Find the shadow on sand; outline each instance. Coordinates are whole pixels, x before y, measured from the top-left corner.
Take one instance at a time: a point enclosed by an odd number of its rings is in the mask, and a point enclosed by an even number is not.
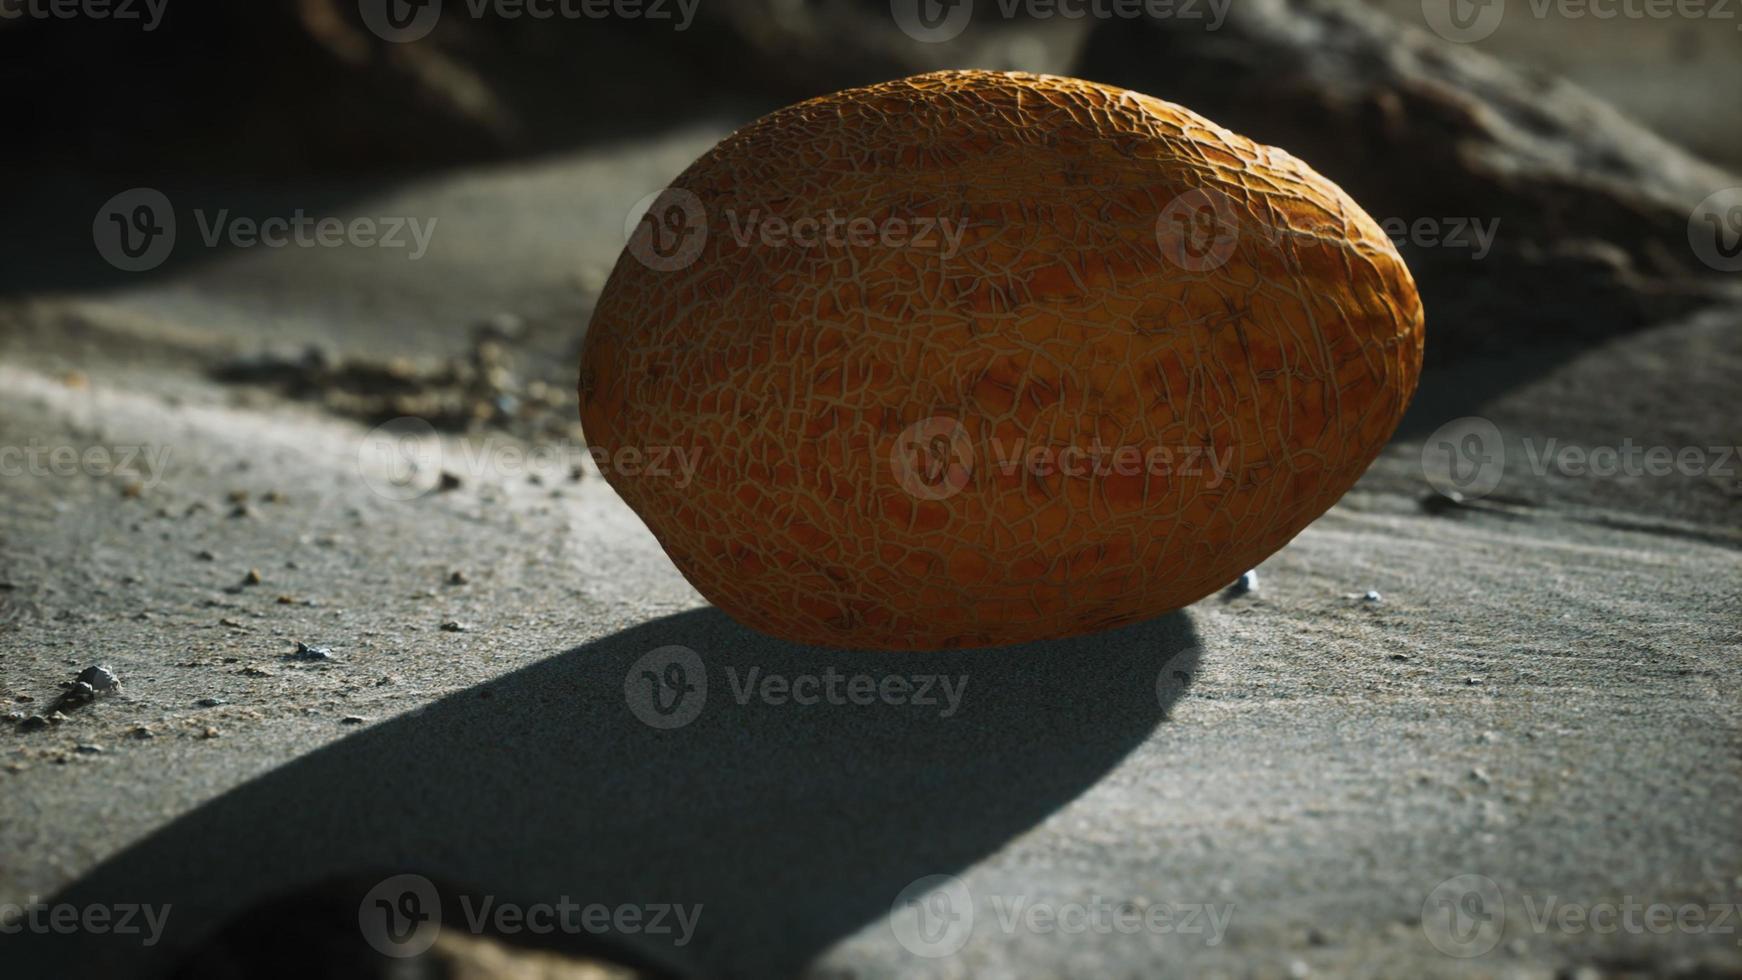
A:
[[[137,937],[33,936],[5,956],[18,975],[134,976],[183,970],[201,976],[225,975],[240,953],[244,975],[377,972],[390,961],[369,951],[357,923],[366,889],[391,873],[418,873],[438,882],[446,926],[465,922],[455,894],[506,902],[703,906],[692,941],[637,933],[603,939],[621,954],[677,973],[768,977],[793,974],[828,946],[885,916],[899,892],[918,878],[968,867],[1073,801],[1156,731],[1196,670],[1197,643],[1184,612],[1094,636],[1015,647],[931,655],[833,651],[785,644],[744,629],[711,608],[654,620],[538,662],[322,748],[219,796],[96,868],[52,902],[173,904],[161,945],[142,951]],[[822,675],[831,668],[844,675],[946,675],[961,697],[954,714],[940,685],[928,691],[936,703],[784,704],[738,694],[746,677]],[[673,644],[695,649],[706,663],[707,689],[701,713],[683,727],[660,730],[638,719],[625,696],[625,681],[649,652]],[[248,909],[294,909],[311,888],[322,891],[335,942],[309,940],[309,921],[264,921]],[[597,951],[601,938],[558,934],[538,944]]]

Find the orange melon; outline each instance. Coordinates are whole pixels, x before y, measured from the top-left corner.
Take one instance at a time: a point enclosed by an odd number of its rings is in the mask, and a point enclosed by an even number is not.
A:
[[[652,204],[601,293],[583,345],[579,386],[583,431],[607,478],[702,595],[744,624],[788,640],[839,646],[918,650],[1014,643],[1097,631],[1179,608],[1214,592],[1285,545],[1352,486],[1390,437],[1418,382],[1423,314],[1411,275],[1380,227],[1340,189],[1286,152],[1252,142],[1183,108],[1139,93],[1064,77],[949,70],[842,92],[784,108],[737,131],[695,162]],[[649,465],[661,455],[694,467]]]

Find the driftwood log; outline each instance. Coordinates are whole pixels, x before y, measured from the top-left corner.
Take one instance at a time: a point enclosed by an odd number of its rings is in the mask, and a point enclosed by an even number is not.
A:
[[[1694,212],[1710,194],[1742,181],[1689,155],[1575,86],[1538,73],[1523,71],[1359,5],[1331,0],[1239,0],[1218,30],[1206,31],[1204,19],[1104,23],[1088,38],[1074,72],[1181,103],[1255,139],[1284,147],[1344,187],[1392,232],[1426,220],[1421,236],[1406,231],[1398,244],[1418,281],[1428,315],[1429,362],[1467,353],[1593,340],[1670,318],[1725,296],[1738,277],[1711,267],[1692,248],[1690,233],[1704,229]],[[1489,248],[1474,244],[1471,221],[1493,231]]]

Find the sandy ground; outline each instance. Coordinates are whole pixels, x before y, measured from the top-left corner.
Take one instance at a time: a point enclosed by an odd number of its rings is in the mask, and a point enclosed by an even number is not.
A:
[[[907,656],[793,647],[744,630],[704,604],[596,473],[566,457],[530,469],[449,437],[438,465],[461,475],[457,489],[394,500],[362,422],[268,390],[211,381],[209,368],[237,351],[320,342],[349,355],[458,354],[477,320],[508,310],[527,318],[521,370],[567,387],[574,348],[630,207],[719,134],[706,127],[653,142],[346,196],[329,213],[440,215],[425,258],[358,249],[200,252],[156,278],[106,274],[92,254],[80,288],[5,305],[0,339],[0,445],[167,449],[161,472],[6,475],[0,492],[0,708],[36,714],[86,665],[109,665],[124,686],[41,730],[0,732],[0,903],[170,904],[159,943],[118,935],[0,934],[4,975],[149,975],[169,969],[258,902],[325,881],[372,882],[415,871],[441,889],[445,930],[465,929],[459,901],[701,906],[692,934],[627,932],[619,947],[684,974],[857,976],[1202,975],[1546,976],[1573,971],[1742,975],[1742,615],[1742,462],[1713,448],[1737,445],[1742,310],[1718,310],[1587,350],[1535,349],[1430,375],[1403,431],[1355,491],[1259,570],[1259,587],[1111,634],[1005,650]],[[957,703],[796,704],[735,695],[749,673],[934,678],[958,692]],[[1491,494],[1453,506],[1429,487],[1442,422],[1487,417],[1506,440],[1504,476]],[[698,652],[710,685],[698,716],[676,729],[644,724],[626,696],[648,654],[672,644]],[[1565,446],[1698,447],[1701,472],[1597,478],[1537,458]],[[1601,928],[1605,907],[1697,908],[1681,925]],[[224,204],[222,192],[182,189],[187,209]],[[331,649],[330,661],[295,660],[297,642]],[[938,874],[920,908],[897,902]]]

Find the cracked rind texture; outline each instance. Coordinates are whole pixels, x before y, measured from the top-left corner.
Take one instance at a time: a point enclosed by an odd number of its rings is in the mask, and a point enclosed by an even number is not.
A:
[[[1285,545],[1353,485],[1390,437],[1416,385],[1423,350],[1422,309],[1409,272],[1379,226],[1338,188],[1283,151],[1254,143],[1180,107],[1135,92],[1062,77],[952,70],[846,91],[785,108],[738,131],[690,166],[653,206],[604,287],[583,346],[579,387],[583,428],[609,482],[648,525],[678,568],[704,596],[741,622],[789,641],[914,650],[1004,644],[1092,632],[1185,606],[1213,592]],[[695,456],[693,479],[656,461],[667,446]],[[796,242],[771,219],[820,221]],[[830,219],[870,219],[879,234],[826,224]]]

